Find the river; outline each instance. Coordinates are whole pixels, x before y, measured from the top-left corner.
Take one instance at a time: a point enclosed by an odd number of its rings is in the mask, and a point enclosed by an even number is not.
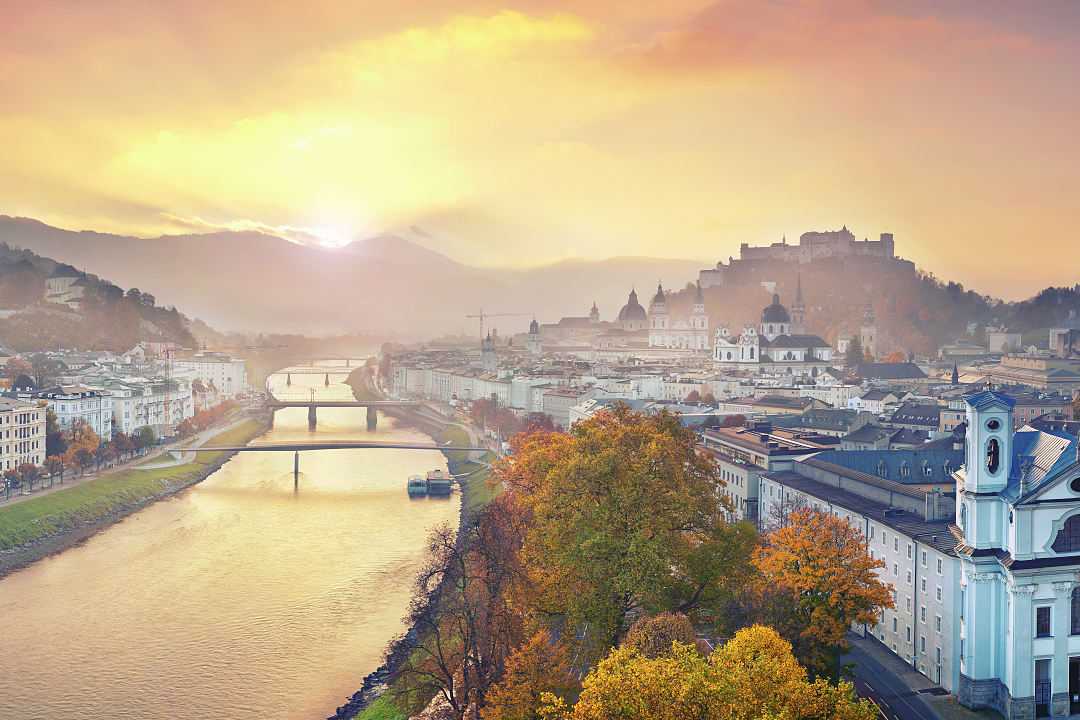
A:
[[[456,524],[460,498],[410,500],[404,491],[407,475],[447,465],[438,451],[344,450],[301,453],[299,493],[293,494],[292,453],[240,453],[199,485],[138,512],[80,545],[0,580],[0,719],[73,718],[193,719],[323,718],[360,686],[363,677],[379,665],[388,641],[400,631],[428,530],[441,522]],[[381,415],[377,433],[366,432],[364,409],[319,409],[317,431],[309,433],[305,408],[277,410],[274,427],[258,440],[365,439],[431,441]],[[294,376],[288,389],[283,375],[270,379],[277,395],[307,398],[312,387],[322,399],[351,399],[350,388],[337,382],[325,388],[323,375]]]

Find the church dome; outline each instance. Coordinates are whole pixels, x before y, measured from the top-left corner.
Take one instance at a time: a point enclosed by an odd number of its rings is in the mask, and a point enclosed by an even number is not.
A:
[[[790,323],[790,316],[788,310],[780,303],[779,294],[773,294],[773,303],[762,310],[762,323]]]
[[[635,290],[632,290],[630,294],[627,302],[620,311],[617,318],[620,323],[635,321],[645,322],[647,318],[647,314],[645,310],[639,303]]]

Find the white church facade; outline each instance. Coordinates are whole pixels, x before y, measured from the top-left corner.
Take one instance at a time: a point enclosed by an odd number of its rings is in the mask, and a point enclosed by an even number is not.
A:
[[[720,368],[746,370],[762,374],[817,375],[829,368],[833,360],[833,349],[820,337],[803,333],[803,307],[800,288],[792,314],[781,304],[779,295],[774,295],[772,303],[763,309],[760,323],[757,327],[747,326],[740,335],[734,337],[724,325],[716,329],[713,350],[713,361]]]
[[[659,283],[657,292],[650,304],[648,312],[649,334],[648,344],[650,348],[689,350],[708,352],[710,348],[709,318],[706,311],[702,288],[698,284],[692,309],[687,317],[675,317],[670,311],[665,292]]]

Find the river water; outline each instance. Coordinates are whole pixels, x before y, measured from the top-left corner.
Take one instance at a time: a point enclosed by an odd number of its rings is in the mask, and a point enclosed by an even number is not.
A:
[[[447,465],[438,451],[344,450],[301,453],[299,493],[293,494],[292,453],[240,453],[201,484],[132,515],[78,546],[0,580],[0,719],[115,718],[161,719],[322,718],[344,701],[381,662],[387,642],[404,628],[401,620],[410,599],[412,579],[423,560],[425,535],[437,523],[457,523],[459,498],[409,500],[405,488],[408,475]],[[363,439],[431,441],[381,415],[377,433],[367,433],[364,409],[320,409],[315,433],[308,432],[306,408],[279,409],[274,426],[260,441]],[[279,374],[270,379],[277,395],[309,398],[309,386],[323,399],[351,399],[351,390],[341,383],[325,388],[323,376],[293,376],[291,388]]]

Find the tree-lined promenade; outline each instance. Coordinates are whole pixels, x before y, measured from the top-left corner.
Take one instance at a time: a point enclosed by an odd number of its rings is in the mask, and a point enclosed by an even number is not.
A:
[[[891,606],[891,590],[879,581],[860,532],[832,515],[802,509],[792,512],[783,525],[760,537],[752,524],[731,522],[716,464],[695,451],[695,435],[670,414],[645,416],[621,407],[576,424],[568,434],[537,430],[514,436],[512,456],[498,462],[491,479],[504,490],[456,534],[444,527],[434,532],[408,620],[413,630],[396,647],[407,659],[396,669],[389,691],[358,716],[363,719],[407,717],[427,708],[425,717],[480,718],[487,720],[601,720],[699,717],[711,720],[782,718],[870,720],[877,710],[856,698],[837,665],[851,624],[874,621],[882,608]]]

